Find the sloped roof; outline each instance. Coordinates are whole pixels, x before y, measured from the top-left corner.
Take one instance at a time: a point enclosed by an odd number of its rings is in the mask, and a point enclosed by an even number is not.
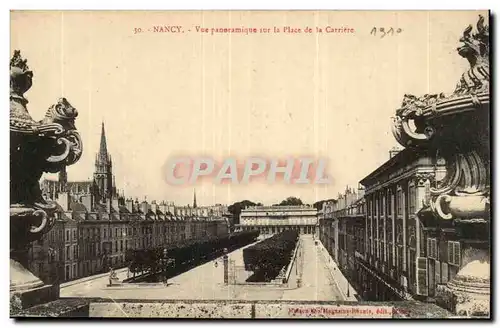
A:
[[[71,221],[73,220],[71,216],[68,215],[68,212],[65,212],[63,208],[57,203],[54,204],[56,204],[57,212],[60,213],[60,218],[57,219],[60,220],[67,221]]]
[[[100,213],[108,213],[106,206],[107,205],[96,203],[95,206],[95,212]]]
[[[123,205],[119,205],[118,207],[119,211],[119,213],[128,213],[129,215],[130,211],[127,208],[127,207]]]
[[[89,210],[83,203],[79,202],[71,202],[70,205],[70,209],[74,212],[86,213],[90,212],[90,208]]]

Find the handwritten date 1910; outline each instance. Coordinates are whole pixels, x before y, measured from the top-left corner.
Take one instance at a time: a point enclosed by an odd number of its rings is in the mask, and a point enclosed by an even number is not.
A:
[[[392,36],[400,34],[403,30],[400,28],[395,28],[391,27],[388,29],[387,29],[383,27],[377,28],[378,27],[373,27],[370,33],[371,35],[376,36],[380,36],[380,38],[382,38],[386,36]]]

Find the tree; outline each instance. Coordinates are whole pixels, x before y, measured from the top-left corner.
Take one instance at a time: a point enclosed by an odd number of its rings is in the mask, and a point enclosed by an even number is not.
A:
[[[313,207],[317,209],[318,211],[322,210],[323,206],[324,203],[328,201],[332,201],[335,199],[326,199],[328,200],[323,200],[315,202],[313,205]]]
[[[257,206],[262,206],[262,204],[261,203],[257,203],[257,204],[251,201],[247,200],[242,200],[244,201],[236,202],[228,207],[228,211],[232,214],[234,224],[239,224],[239,220],[240,214],[242,209],[246,208],[248,206],[254,206],[259,205]]]
[[[279,204],[281,206],[286,205],[290,206],[299,205],[303,205],[303,203],[300,198],[294,197],[288,197]]]

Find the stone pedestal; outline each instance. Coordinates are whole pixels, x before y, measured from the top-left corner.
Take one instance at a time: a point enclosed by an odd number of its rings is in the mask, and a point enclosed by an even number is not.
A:
[[[10,291],[19,291],[37,288],[42,286],[45,284],[41,280],[24,267],[21,263],[13,259],[10,259]]]
[[[10,291],[10,315],[13,316],[25,309],[38,305],[43,304],[57,300],[59,297],[59,285],[42,285],[42,286],[34,288],[24,290]]]
[[[14,316],[21,311],[30,307],[41,304],[53,301],[59,298],[59,285],[47,285],[32,273],[21,263],[23,258],[25,258],[25,252],[17,251],[10,254],[15,255],[16,259],[10,258],[10,312],[11,316]]]
[[[486,249],[468,248],[464,252],[463,262],[466,263],[453,279],[445,286],[438,287],[436,299],[439,305],[460,316],[473,317],[490,317],[490,268],[489,253]]]
[[[13,259],[10,259],[10,310],[11,316],[14,315],[23,310],[33,306],[53,301],[59,298],[59,285],[45,285],[41,280],[28,270],[19,262]]]

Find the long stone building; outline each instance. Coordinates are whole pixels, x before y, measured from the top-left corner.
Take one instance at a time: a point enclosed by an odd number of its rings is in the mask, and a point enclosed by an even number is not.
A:
[[[279,233],[285,230],[297,230],[303,234],[315,234],[317,230],[317,209],[308,205],[300,205],[296,206],[250,206],[242,210],[240,216],[240,224],[235,228],[242,231],[257,229],[262,235]]]
[[[84,181],[68,181],[65,170],[59,172],[59,180],[42,180],[41,187],[44,197],[48,200],[55,200],[59,208],[54,228],[40,240],[33,243],[29,253],[31,270],[42,279],[50,283],[67,281],[108,271],[110,267],[126,267],[125,256],[127,249],[142,249],[165,246],[173,242],[223,234],[228,233],[227,212],[227,207],[223,205],[198,206],[194,195],[193,205],[177,206],[170,202],[163,201],[159,202],[133,199],[118,194],[112,170],[112,161],[107,149],[105,130],[103,123],[99,149],[95,162],[95,172],[92,180]]]

